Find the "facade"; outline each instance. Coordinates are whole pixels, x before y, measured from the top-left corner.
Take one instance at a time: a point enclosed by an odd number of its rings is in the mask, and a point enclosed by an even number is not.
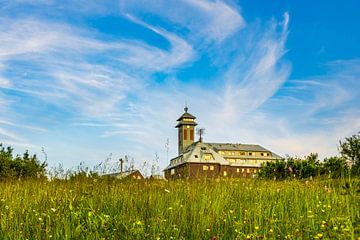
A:
[[[204,177],[210,178],[225,177],[251,177],[258,173],[261,164],[270,161],[275,161],[281,159],[281,157],[259,145],[232,143],[206,143],[202,141],[201,136],[199,141],[194,142],[194,128],[197,124],[194,116],[188,113],[188,108],[185,106],[185,113],[177,120],[178,136],[178,156],[170,160],[170,164],[164,169],[166,179],[182,179]]]

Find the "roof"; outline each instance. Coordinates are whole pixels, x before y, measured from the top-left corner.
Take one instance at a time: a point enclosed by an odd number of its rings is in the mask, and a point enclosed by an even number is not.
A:
[[[181,121],[174,127],[177,128],[183,125],[191,125],[196,126],[197,124],[194,120],[193,122],[187,121]]]
[[[216,151],[227,150],[234,150],[243,151],[262,152],[271,152],[274,157],[277,158],[282,158],[282,157],[263,147],[259,145],[251,144],[230,143],[229,143],[206,143],[210,146],[213,147]]]
[[[180,121],[185,118],[196,119],[196,117],[187,112],[186,112],[180,116],[177,120],[178,121]]]
[[[186,105],[184,109],[185,113],[180,116],[177,121],[180,121],[185,118],[195,119],[197,118],[189,113],[188,112],[188,108]]]
[[[166,170],[185,163],[217,163],[223,165],[228,165],[228,162],[220,155],[210,146],[208,144],[198,141],[199,142],[195,142],[189,146],[187,148],[182,154],[170,160],[170,165],[164,169]],[[205,160],[204,156],[207,154],[211,154],[213,159]]]
[[[139,170],[128,170],[130,171],[118,172],[107,174],[104,175],[106,176],[115,177],[120,179],[125,178],[137,172],[139,172],[140,175],[142,175]]]

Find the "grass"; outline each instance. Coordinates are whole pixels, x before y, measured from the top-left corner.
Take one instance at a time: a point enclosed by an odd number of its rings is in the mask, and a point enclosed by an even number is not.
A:
[[[215,237],[219,239],[360,239],[360,180],[353,180],[344,187],[344,180],[325,180],[280,182],[250,179],[207,181],[186,181],[164,182],[155,181],[133,182],[123,182],[111,180],[91,179],[84,179],[80,181],[39,181],[33,180],[0,182],[0,239],[211,239]]]

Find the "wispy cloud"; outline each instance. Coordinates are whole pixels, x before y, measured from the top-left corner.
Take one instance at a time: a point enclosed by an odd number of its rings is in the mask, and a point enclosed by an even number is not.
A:
[[[339,137],[351,132],[357,125],[359,93],[344,83],[351,82],[351,86],[358,86],[360,61],[337,61],[329,64],[329,74],[302,79],[290,80],[291,64],[286,59],[286,44],[291,16],[287,13],[280,19],[267,19],[254,22],[246,22],[238,5],[218,0],[150,1],[120,1],[118,8],[101,3],[80,1],[87,9],[80,9],[79,2],[66,4],[50,1],[7,2],[0,10],[4,13],[0,20],[0,112],[5,115],[20,112],[10,120],[0,119],[2,139],[24,145],[31,140],[37,145],[42,145],[30,134],[19,134],[22,128],[30,132],[44,129],[40,142],[49,139],[49,155],[68,159],[77,153],[86,154],[91,147],[91,156],[83,155],[82,159],[104,156],[110,151],[130,154],[139,161],[151,159],[156,151],[160,154],[162,167],[168,163],[165,157],[165,141],[169,137],[171,145],[170,156],[176,155],[176,131],[173,127],[186,100],[192,113],[197,116],[199,125],[207,129],[206,140],[213,141],[259,143],[280,153],[306,154],[317,146],[321,146],[318,151],[325,155],[331,153]],[[166,47],[155,44],[139,34],[132,38],[120,36],[111,37],[91,26],[75,23],[85,15],[105,15],[110,13],[166,41]],[[209,68],[218,68],[216,74],[209,79],[185,79],[178,73],[185,72],[204,57],[208,58],[209,64],[195,71],[205,71]],[[9,13],[30,4],[32,11],[24,10],[15,19]],[[62,11],[72,14],[72,21],[64,18]],[[60,153],[59,146],[69,149],[69,154]],[[51,9],[48,17],[41,12],[45,9]],[[177,8],[168,8],[169,4],[174,4]],[[50,140],[55,134],[59,140]],[[323,124],[314,124],[319,120]]]
[[[242,28],[246,25],[245,21],[239,12],[239,9],[232,7],[221,1],[191,0],[181,1],[171,1],[162,0],[158,1],[139,1],[135,2],[127,1],[120,1],[121,10],[125,13],[128,13],[145,16],[143,13],[151,13],[162,18],[179,25],[191,32],[188,38],[190,39],[195,43],[200,43],[200,38],[202,43],[210,41],[220,42]],[[169,5],[176,5],[176,8],[169,8]]]

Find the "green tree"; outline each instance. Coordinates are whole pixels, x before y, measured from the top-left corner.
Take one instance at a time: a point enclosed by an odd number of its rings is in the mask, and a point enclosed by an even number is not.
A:
[[[325,158],[324,161],[322,168],[322,174],[327,174],[329,177],[334,178],[338,178],[347,175],[349,171],[349,167],[346,161],[343,157],[341,157],[333,156],[335,157]]]
[[[36,155],[31,155],[26,150],[22,156],[18,155],[14,157],[13,154],[13,148],[9,147],[4,147],[0,142],[0,178],[10,178],[8,177],[26,178],[45,177],[46,167],[47,166],[46,162],[42,162],[42,163],[38,160]]]
[[[340,141],[340,144],[339,149],[342,157],[346,159],[347,161],[351,162],[352,167],[351,168],[351,172],[356,175],[360,175],[360,132],[357,134],[355,134],[350,137],[345,138],[345,142]]]

